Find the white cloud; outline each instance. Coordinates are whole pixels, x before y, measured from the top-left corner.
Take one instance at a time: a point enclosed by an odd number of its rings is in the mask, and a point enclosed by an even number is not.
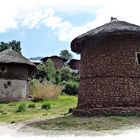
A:
[[[107,22],[109,22],[111,16],[117,17],[119,20],[123,20],[134,23],[140,25],[140,15],[139,0],[105,0],[72,0],[70,1],[62,0],[11,0],[0,0],[0,32],[4,32],[10,29],[20,28],[24,27],[33,29],[39,27],[41,24],[47,26],[47,27],[52,29],[55,34],[56,35],[57,35],[60,41],[69,41],[78,35]],[[57,11],[58,12],[62,12],[65,14],[74,14],[87,13],[87,15],[92,12],[96,15],[96,19],[87,23],[83,26],[79,25],[80,26],[74,26],[71,22],[66,20],[61,17],[56,16]]]
[[[140,25],[140,14],[139,16],[140,11],[139,4],[140,2],[137,0],[130,1],[122,0],[113,1],[107,0],[105,0],[103,1],[107,3],[102,4],[99,0],[99,2],[98,4],[96,2],[98,8],[94,10],[96,17],[96,19],[87,23],[83,26],[79,26],[73,27],[72,25],[71,29],[68,30],[63,32],[60,35],[58,32],[58,36],[61,41],[70,41],[75,37],[83,33],[96,27],[106,23],[110,21],[110,16],[117,17],[119,21],[120,20],[128,21],[128,22]]]

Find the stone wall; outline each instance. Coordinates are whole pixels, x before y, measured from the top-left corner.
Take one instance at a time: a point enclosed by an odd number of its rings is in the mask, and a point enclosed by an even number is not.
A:
[[[51,59],[54,63],[54,65],[56,69],[60,69],[64,66],[64,62],[63,59],[59,58],[55,57],[57,58],[53,57],[51,58],[49,58],[42,61],[45,63],[49,60],[47,59]]]
[[[28,85],[26,80],[13,80],[9,79],[5,80],[6,79],[0,79],[0,102],[7,102],[15,100],[26,99],[26,98],[28,94]]]
[[[80,60],[71,60],[69,63],[69,65],[71,69],[80,70]]]
[[[14,64],[0,64],[0,79],[14,79],[27,80],[29,76],[29,67],[28,69],[27,65],[21,64],[16,64],[12,63]]]
[[[108,110],[108,113],[111,113],[111,107],[114,107],[119,112],[115,114],[122,113],[123,109],[126,110],[130,107],[140,107],[140,65],[137,60],[137,52],[140,52],[140,38],[136,36],[131,35],[124,35],[120,36],[108,36],[96,39],[89,40],[82,46],[81,57],[80,81],[80,89],[78,97],[78,105],[73,114],[84,114],[84,111],[86,115],[89,114],[89,110],[91,110],[91,115],[97,114],[102,114],[104,110]],[[122,110],[118,109],[123,106]],[[132,108],[130,112],[133,110]],[[76,112],[77,109],[77,113]]]

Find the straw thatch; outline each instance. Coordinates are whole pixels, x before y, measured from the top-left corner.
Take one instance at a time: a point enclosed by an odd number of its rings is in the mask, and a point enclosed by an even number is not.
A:
[[[36,66],[26,58],[20,54],[11,49],[7,49],[1,52],[0,53],[0,63],[4,64],[2,63],[9,64],[13,63],[16,64],[21,64],[28,65],[30,69],[31,70],[35,68]]]
[[[98,37],[104,37],[108,35],[115,35],[120,34],[118,35],[123,34],[123,35],[126,34],[138,34],[136,35],[140,34],[140,26],[126,22],[122,21],[112,21],[108,23],[98,27],[98,28],[93,29],[79,36],[72,40],[71,45],[72,51],[77,52],[75,53],[80,53],[81,51],[82,42],[89,39],[94,39]]]

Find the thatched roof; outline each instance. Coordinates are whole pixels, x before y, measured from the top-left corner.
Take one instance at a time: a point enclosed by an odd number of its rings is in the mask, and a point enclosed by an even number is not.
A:
[[[36,66],[26,58],[18,53],[11,49],[7,49],[1,52],[0,53],[0,63],[4,64],[3,63],[9,64],[13,63],[18,64],[23,64],[28,65],[30,69],[32,69],[36,68]]]
[[[54,55],[52,56],[44,57],[40,60],[46,61],[44,60],[55,58],[60,59],[65,62],[68,61],[68,60],[59,56]]]
[[[118,35],[127,34],[140,34],[140,26],[126,22],[122,21],[112,21],[108,23],[96,28],[89,31],[79,36],[72,40],[71,45],[72,51],[77,52],[75,53],[80,53],[81,51],[81,44],[83,40],[93,39],[93,38],[95,39],[97,37],[103,37],[107,35],[115,35],[120,34]]]

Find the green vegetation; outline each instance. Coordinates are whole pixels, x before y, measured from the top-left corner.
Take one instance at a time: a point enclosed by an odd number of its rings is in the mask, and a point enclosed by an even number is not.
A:
[[[26,104],[24,103],[20,103],[18,106],[17,112],[22,112],[26,110]]]
[[[125,117],[121,116],[96,117],[75,117],[71,115],[69,115],[65,116],[51,119],[47,119],[47,120],[36,123],[29,124],[31,125],[29,126],[40,128],[44,130],[63,130],[68,131],[91,130],[97,131],[108,130],[119,129],[123,127],[129,127],[130,129],[130,126],[133,127],[139,124],[140,124],[140,117],[136,116],[129,116]]]
[[[56,82],[55,81],[56,74],[56,70],[54,64],[54,63],[51,59],[47,59],[49,60],[45,63],[41,64],[37,66],[37,71],[33,74],[32,79],[37,79],[41,82],[45,80],[50,81],[52,83]]]
[[[68,60],[72,59],[73,56],[72,55],[68,50],[62,50],[59,55],[63,58],[67,59]]]
[[[63,92],[69,95],[77,95],[78,94],[79,86],[79,82],[74,81],[70,80],[71,81],[65,82],[65,86],[63,90]]]
[[[44,109],[48,110],[48,109],[52,108],[51,107],[50,103],[43,103],[41,108]]]
[[[34,103],[30,103],[28,106],[28,108],[35,108],[36,106],[36,104]]]
[[[8,104],[0,104],[0,122],[23,122],[27,121],[32,120],[42,119],[50,117],[61,116],[68,113],[69,108],[75,107],[77,103],[77,97],[73,96],[60,96],[56,99],[52,99],[35,102],[30,101],[12,102]],[[43,109],[42,110],[42,105],[46,103],[49,104],[50,104],[51,108],[49,110]],[[26,106],[24,111],[22,111],[22,109],[18,109],[21,111],[16,112],[18,111],[16,110],[20,107],[18,106],[25,108],[22,106]],[[35,108],[33,108],[27,107],[32,104],[35,104]]]
[[[21,50],[20,41],[12,40],[12,41],[8,43],[2,42],[0,42],[0,52],[4,50],[11,48],[10,47],[15,51],[21,54]]]
[[[78,94],[80,78],[79,74],[73,73],[71,71],[69,67],[67,66],[63,67],[59,70],[56,70],[54,66],[54,64],[50,59],[46,62],[48,63],[45,63],[38,65],[37,70],[36,74],[35,72],[34,74],[30,81],[30,91],[31,95],[33,95],[32,91],[33,91],[35,96],[37,95],[36,101],[37,100],[47,99],[43,96],[46,96],[46,93],[49,94],[48,86],[49,84],[49,87],[55,87],[51,89],[54,90],[56,90],[56,87],[61,93],[61,91],[69,95],[76,95]],[[53,94],[51,93],[50,94],[51,95],[55,95],[54,94],[59,92],[55,91],[54,92]]]

